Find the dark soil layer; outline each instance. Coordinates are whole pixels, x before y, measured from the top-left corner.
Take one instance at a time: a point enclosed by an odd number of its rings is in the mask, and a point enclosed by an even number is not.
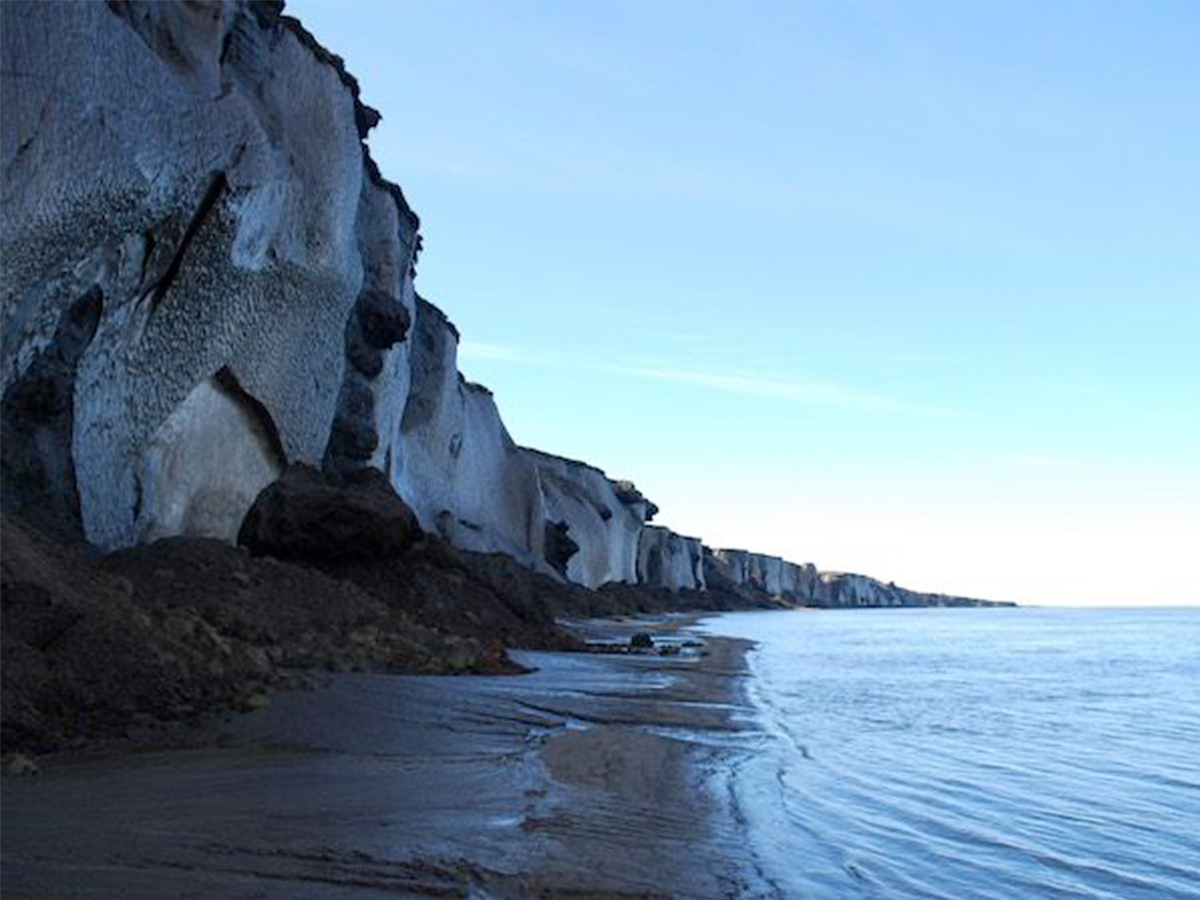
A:
[[[362,531],[395,525],[397,497],[377,482],[329,488],[311,473],[291,474],[266,491],[255,508],[261,535],[270,532],[276,544],[254,550],[286,557],[288,562],[208,539],[175,538],[105,556],[37,528],[15,515],[0,516],[0,590],[3,682],[0,734],[4,752],[38,753],[154,733],[163,723],[194,720],[224,709],[250,709],[262,703],[264,690],[295,682],[304,671],[379,671],[417,673],[500,673],[521,671],[504,648],[582,649],[580,642],[557,626],[556,618],[642,613],[682,609],[726,609],[768,604],[765,599],[722,589],[686,595],[616,584],[593,592],[534,573],[503,554],[472,554],[415,531],[403,543],[386,543]],[[346,497],[354,505],[358,527],[327,534],[324,552],[297,553],[288,532],[310,541],[308,515],[328,522]],[[284,511],[263,525],[265,499]],[[375,552],[348,554],[335,552],[338,542]],[[300,496],[278,497],[279,486]]]
[[[5,750],[46,751],[109,737],[121,737],[155,722],[191,719],[223,707],[251,708],[265,688],[291,681],[295,669],[458,673],[520,671],[508,659],[501,642],[428,627],[397,597],[381,597],[312,569],[270,559],[255,559],[242,549],[206,539],[172,539],[94,560],[81,551],[58,543],[7,515],[2,520],[3,553],[0,581],[3,680],[1,736]],[[526,633],[528,646],[548,646],[555,633],[551,625]],[[497,598],[462,590],[463,601],[487,606]],[[449,575],[440,587],[458,589]]]
[[[591,605],[586,614],[594,616],[629,615],[677,611],[724,611],[735,610],[792,608],[796,605],[774,597],[750,585],[736,585],[711,572],[706,572],[707,590],[673,592],[663,588],[654,588],[622,583],[608,583],[584,601]]]

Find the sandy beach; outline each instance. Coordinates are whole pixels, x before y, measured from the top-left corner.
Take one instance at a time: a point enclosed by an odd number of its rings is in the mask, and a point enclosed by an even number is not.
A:
[[[101,756],[48,758],[39,776],[5,780],[3,861],[5,897],[254,898],[444,897],[479,898],[702,898],[770,896],[747,852],[734,810],[720,796],[721,777],[733,760],[739,722],[744,716],[745,641],[709,637],[702,647],[683,647],[679,655],[516,653],[535,672],[520,676],[463,677],[336,675],[314,690],[276,693],[267,708],[209,726],[178,745]],[[575,624],[587,639],[625,642],[634,631],[649,630],[671,642],[690,639],[686,618]]]

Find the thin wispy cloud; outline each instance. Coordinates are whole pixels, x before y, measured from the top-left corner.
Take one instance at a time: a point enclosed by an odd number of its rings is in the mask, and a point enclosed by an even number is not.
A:
[[[590,371],[636,379],[669,383],[734,394],[783,400],[805,405],[856,411],[893,413],[942,418],[956,415],[953,410],[910,402],[897,398],[866,392],[853,387],[832,382],[780,376],[708,371],[668,366],[598,363],[563,354],[532,352],[507,345],[464,340],[459,349],[461,359],[515,364],[578,371]]]
[[[695,371],[683,369],[636,366],[609,366],[605,370],[631,377],[707,388],[723,392],[787,400],[809,405],[854,410],[890,412],[942,417],[952,415],[951,411],[864,392],[854,388],[830,382],[801,380],[774,376],[741,375]]]

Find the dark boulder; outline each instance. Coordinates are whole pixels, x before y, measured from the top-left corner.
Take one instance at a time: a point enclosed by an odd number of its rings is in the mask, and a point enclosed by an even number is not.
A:
[[[653,638],[648,633],[640,632],[634,634],[630,639],[630,646],[634,648],[645,649],[652,648],[654,644]]]
[[[348,319],[345,337],[346,354],[351,366],[371,381],[382,372],[384,352],[406,339],[411,325],[411,317],[406,307],[397,299],[377,290],[363,290],[356,303],[355,314]]]
[[[396,299],[381,291],[375,290],[364,290],[356,303],[356,313],[364,342],[378,350],[386,350],[405,339],[411,326],[411,318],[407,309]]]
[[[317,565],[389,558],[406,552],[422,535],[415,515],[396,494],[381,471],[366,468],[334,480],[309,467],[296,465],[260,493],[244,519],[237,540],[253,554]]]

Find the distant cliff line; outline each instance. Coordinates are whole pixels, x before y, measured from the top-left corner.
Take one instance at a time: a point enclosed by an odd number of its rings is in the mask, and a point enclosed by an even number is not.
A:
[[[835,607],[983,604],[975,600],[909,591],[860,575],[837,574],[751,552],[705,548],[701,541],[648,524],[656,509],[630,482],[612,481],[595,466],[520,447],[509,437],[490,390],[465,381],[457,366],[458,331],[440,309],[418,296],[415,283],[421,224],[398,187],[382,178],[363,140],[381,115],[360,101],[357,81],[278,2],[77,4],[8,2],[0,5],[3,18],[2,251],[2,461],[4,506],[73,530],[107,551],[177,535],[234,539],[254,499],[296,462],[344,474],[368,467],[381,470],[424,528],[467,550],[505,553],[535,571],[594,589],[612,581],[677,591],[749,590],[790,603]]]

